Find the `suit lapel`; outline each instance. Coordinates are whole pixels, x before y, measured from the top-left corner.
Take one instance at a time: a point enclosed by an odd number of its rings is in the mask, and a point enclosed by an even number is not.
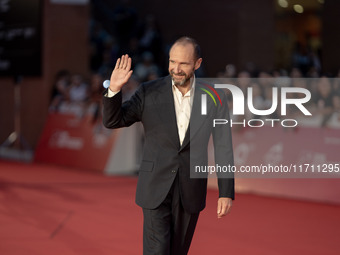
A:
[[[159,85],[157,93],[154,94],[154,100],[157,111],[160,118],[165,127],[168,131],[170,138],[178,149],[180,148],[180,143],[178,133],[177,123],[173,96],[171,78],[172,77],[168,76]]]
[[[186,146],[188,145],[190,141],[195,135],[202,125],[207,119],[208,115],[202,115],[201,112],[201,95],[206,93],[200,89],[204,86],[201,84],[196,80],[195,91],[194,96],[194,100],[193,104],[190,118],[190,122],[183,142],[181,148],[181,150]],[[211,107],[214,107],[208,99],[207,106],[207,113],[211,112]]]

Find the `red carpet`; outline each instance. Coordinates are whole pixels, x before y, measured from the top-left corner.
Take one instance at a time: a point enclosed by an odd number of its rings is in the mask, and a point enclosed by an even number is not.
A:
[[[142,211],[134,202],[136,178],[130,177],[106,177],[96,173],[73,170],[52,166],[0,162],[0,255],[119,255],[142,254]],[[216,220],[216,204],[217,192],[209,189],[207,208],[201,213],[191,249],[190,255],[212,254],[253,255],[340,255],[340,206],[238,194],[231,214],[224,219]]]

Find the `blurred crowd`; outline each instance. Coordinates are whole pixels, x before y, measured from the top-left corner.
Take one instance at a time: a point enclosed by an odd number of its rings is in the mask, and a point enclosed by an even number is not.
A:
[[[50,112],[71,113],[80,117],[85,116],[83,115],[88,114],[92,116],[92,121],[96,122],[101,112],[101,101],[103,86],[102,88],[103,78],[100,74],[95,73],[90,77],[89,81],[85,80],[83,76],[79,74],[72,74],[67,70],[60,70],[56,75],[51,97]]]
[[[93,18],[90,23],[89,31],[90,35],[90,64],[91,74],[89,78],[63,70],[56,74],[51,100],[50,112],[74,113],[81,117],[85,114],[89,114],[94,122],[99,121],[101,113],[101,100],[103,89],[102,83],[105,79],[109,79],[117,58],[126,53],[132,58],[133,75],[124,89],[124,98],[128,99],[140,83],[154,79],[167,74],[168,53],[171,42],[163,42],[161,31],[154,16],[149,14],[141,19],[128,0],[124,0],[113,9],[108,8],[109,1],[101,0],[93,2]],[[233,82],[241,88],[245,96],[247,96],[247,87],[253,87],[253,102],[256,109],[269,109],[272,104],[272,87],[292,86],[307,88],[313,96],[306,106],[313,116],[305,119],[297,107],[289,107],[286,118],[300,118],[299,124],[307,126],[340,127],[340,71],[336,74],[323,74],[321,64],[317,55],[310,51],[306,51],[300,46],[292,53],[292,67],[290,71],[286,70],[263,71],[257,69],[255,64],[249,63],[243,70],[237,70],[234,64],[229,64],[215,76],[222,79],[238,78]],[[271,118],[280,118],[280,106],[272,115]],[[251,119],[260,117],[247,112],[245,118]],[[199,77],[204,77],[204,72],[200,70],[195,74]],[[230,109],[232,107],[232,98],[229,92]],[[296,97],[302,96],[297,93]]]
[[[99,73],[103,76],[109,78],[118,57],[124,54],[128,54],[132,59],[132,67],[134,71],[134,78],[140,82],[154,79],[164,74],[165,56],[167,55],[164,51],[162,37],[156,18],[150,14],[140,19],[136,9],[131,5],[129,0],[121,0],[120,3],[113,7],[110,6],[110,1],[103,0],[93,1],[93,17],[90,23],[90,66],[92,71]]]

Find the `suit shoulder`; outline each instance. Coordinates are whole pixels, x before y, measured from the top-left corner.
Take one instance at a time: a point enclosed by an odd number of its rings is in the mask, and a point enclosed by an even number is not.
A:
[[[216,88],[215,89],[215,85],[212,81],[208,80],[200,79],[198,78],[196,83],[196,87],[199,89],[207,90],[213,94],[218,94],[219,97],[224,98],[226,95],[226,91],[224,89]]]
[[[170,76],[166,76],[154,80],[142,83],[141,85],[145,91],[151,91],[159,88],[163,85],[167,83],[171,82],[171,80]]]

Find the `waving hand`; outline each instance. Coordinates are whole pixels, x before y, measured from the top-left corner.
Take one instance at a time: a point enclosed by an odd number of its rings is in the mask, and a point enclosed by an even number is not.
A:
[[[111,75],[110,82],[110,90],[114,92],[116,92],[120,91],[124,84],[126,84],[129,79],[131,76],[133,71],[131,69],[131,59],[127,54],[125,55],[124,55],[120,58],[118,58],[114,69]]]

